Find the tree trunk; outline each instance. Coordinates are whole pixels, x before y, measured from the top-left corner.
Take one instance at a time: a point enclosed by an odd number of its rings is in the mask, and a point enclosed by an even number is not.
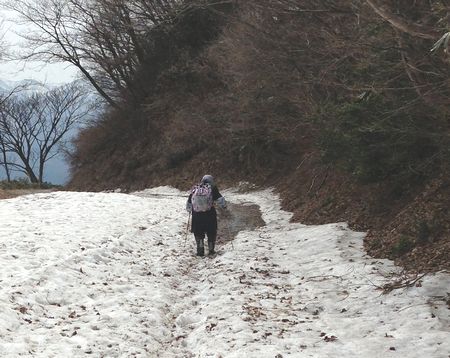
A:
[[[45,165],[45,161],[41,158],[39,166],[39,183],[42,184],[43,182],[44,169]]]
[[[39,179],[38,178],[33,171],[32,168],[31,168],[27,166],[26,171],[26,173],[31,183],[36,184],[40,183]]]
[[[5,171],[6,176],[7,178],[7,182],[9,182],[11,181],[10,172],[7,160],[6,152],[3,150],[2,149],[3,164]]]
[[[9,166],[7,162],[5,160],[4,166],[7,179],[8,184],[10,181],[11,183],[11,176]]]

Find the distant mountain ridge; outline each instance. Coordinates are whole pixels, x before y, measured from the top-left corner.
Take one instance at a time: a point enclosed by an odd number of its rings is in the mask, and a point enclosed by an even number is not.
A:
[[[10,92],[15,89],[19,89],[23,88],[23,91],[26,91],[27,93],[37,91],[42,91],[44,92],[48,90],[57,86],[58,85],[52,84],[45,84],[40,82],[36,80],[30,79],[16,81],[10,80],[4,80],[0,79],[0,93]]]

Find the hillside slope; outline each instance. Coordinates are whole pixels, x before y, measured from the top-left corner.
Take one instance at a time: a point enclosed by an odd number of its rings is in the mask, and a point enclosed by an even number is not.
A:
[[[135,80],[145,88],[138,102],[124,98],[120,109],[111,109],[100,118],[98,124],[80,133],[72,159],[73,174],[69,188],[81,190],[125,189],[129,191],[166,183],[185,190],[206,172],[215,175],[223,187],[245,180],[263,187],[275,186],[283,198],[283,206],[295,213],[294,220],[306,223],[348,221],[352,227],[370,231],[365,244],[371,254],[396,259],[410,269],[437,270],[450,268],[449,185],[449,134],[448,109],[450,66],[447,53],[441,48],[430,54],[430,49],[441,34],[448,30],[448,8],[443,1],[415,1],[398,0],[389,6],[380,1],[264,1],[201,2],[182,12],[173,23],[148,31],[147,62],[140,68]]]

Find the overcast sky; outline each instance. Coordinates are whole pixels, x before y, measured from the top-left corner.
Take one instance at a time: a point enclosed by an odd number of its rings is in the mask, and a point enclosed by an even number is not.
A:
[[[11,81],[27,79],[32,79],[47,83],[64,83],[72,81],[76,74],[75,68],[62,63],[48,64],[41,62],[31,62],[27,63],[15,61],[6,61],[4,60],[0,62],[0,79]],[[20,46],[23,41],[16,33],[26,31],[33,31],[33,28],[28,28],[18,24],[17,17],[13,12],[0,9],[0,16],[2,24],[0,33],[4,34],[2,42],[6,45],[9,50],[15,52],[20,50]]]

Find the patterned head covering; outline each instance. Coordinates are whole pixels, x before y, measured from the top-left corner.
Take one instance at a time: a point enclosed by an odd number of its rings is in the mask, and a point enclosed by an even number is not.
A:
[[[207,183],[211,185],[214,185],[214,179],[212,175],[204,175],[201,181],[201,183]]]

